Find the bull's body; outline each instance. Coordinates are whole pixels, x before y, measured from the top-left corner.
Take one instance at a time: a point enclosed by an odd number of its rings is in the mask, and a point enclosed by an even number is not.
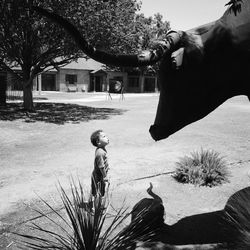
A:
[[[160,85],[160,98],[156,118],[154,124],[150,129],[150,133],[155,140],[163,139],[174,133],[189,124],[203,118],[229,98],[238,95],[246,95],[250,98],[250,86],[249,82],[250,76],[250,0],[243,0],[241,11],[236,15],[228,9],[219,20],[186,32],[181,32],[169,35],[166,40],[166,44],[157,50],[138,55],[112,55],[102,51],[97,50],[87,43],[80,33],[73,25],[63,18],[58,15],[36,7],[35,10],[56,22],[66,29],[74,39],[80,48],[90,57],[102,63],[111,64],[118,66],[142,66],[157,63],[155,62],[160,61],[159,83]],[[179,69],[173,68],[171,57],[172,53],[183,47],[183,61]]]

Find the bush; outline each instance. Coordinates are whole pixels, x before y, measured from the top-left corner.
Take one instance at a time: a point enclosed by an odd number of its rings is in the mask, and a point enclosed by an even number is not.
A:
[[[228,178],[229,176],[229,171],[227,167],[226,162],[223,157],[220,156],[219,153],[212,150],[205,150],[201,149],[200,153],[196,151],[191,153],[191,156],[185,156],[180,158],[179,162],[176,163],[177,167],[175,172],[173,176],[177,181],[184,183],[189,183],[200,186],[211,186],[209,187],[220,185],[226,182],[229,182]]]

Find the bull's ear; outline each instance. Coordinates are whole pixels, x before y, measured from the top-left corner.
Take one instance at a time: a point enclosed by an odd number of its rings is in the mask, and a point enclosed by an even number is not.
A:
[[[177,70],[181,68],[183,64],[183,58],[184,52],[184,48],[182,48],[184,47],[180,48],[172,53],[171,56],[172,63],[172,67]]]

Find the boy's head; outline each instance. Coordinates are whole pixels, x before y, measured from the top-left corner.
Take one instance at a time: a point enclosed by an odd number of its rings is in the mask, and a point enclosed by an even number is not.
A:
[[[109,144],[109,140],[107,136],[103,131],[104,130],[98,130],[94,132],[93,132],[90,138],[92,144],[96,147],[104,147]]]

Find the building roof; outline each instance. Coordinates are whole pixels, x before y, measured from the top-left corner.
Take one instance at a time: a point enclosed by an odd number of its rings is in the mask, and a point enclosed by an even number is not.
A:
[[[107,73],[104,69],[100,69],[98,70],[94,70],[89,73],[93,74],[107,74]]]
[[[95,71],[91,73],[101,72],[105,72],[104,64],[98,62],[92,59],[78,58],[77,60],[73,61],[70,63],[62,67],[61,66],[58,68],[65,69],[75,69],[84,70]],[[49,68],[48,71],[51,72],[55,72],[58,71],[54,68]],[[21,67],[19,66],[15,66],[17,67],[13,67],[13,70],[21,70]]]
[[[65,69],[77,69],[92,70],[90,71],[95,70],[93,71],[103,70],[103,68],[104,64],[102,64],[92,59],[79,58],[79,59],[68,64],[60,68]]]

